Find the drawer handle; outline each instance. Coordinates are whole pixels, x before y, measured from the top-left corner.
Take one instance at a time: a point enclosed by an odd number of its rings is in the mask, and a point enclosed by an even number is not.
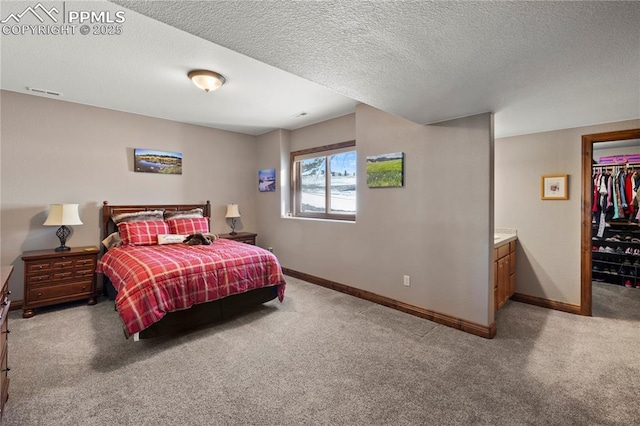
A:
[[[41,293],[37,293],[39,294],[36,296],[40,297],[41,295]]]
[[[83,286],[82,288],[83,292],[86,288],[86,286]]]
[[[10,290],[6,293],[9,295],[13,294],[12,293]]]
[[[7,329],[6,332],[8,334],[12,331],[9,329]]]
[[[38,265],[38,269],[42,269],[43,267],[43,265]]]

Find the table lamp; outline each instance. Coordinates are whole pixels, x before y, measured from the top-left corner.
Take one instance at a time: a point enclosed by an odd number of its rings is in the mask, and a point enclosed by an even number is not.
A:
[[[239,212],[238,205],[239,204],[228,204],[227,207],[227,211],[225,217],[231,219],[231,227],[232,231],[229,235],[236,235],[235,229],[236,219],[241,217]]]
[[[56,236],[60,239],[60,246],[55,249],[55,251],[69,251],[70,247],[66,246],[66,240],[71,232],[67,225],[81,225],[83,224],[79,217],[78,208],[78,204],[51,204],[49,214],[43,225],[46,226],[60,226],[56,232]]]

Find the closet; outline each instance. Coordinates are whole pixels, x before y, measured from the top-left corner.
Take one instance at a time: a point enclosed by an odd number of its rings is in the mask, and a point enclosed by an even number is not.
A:
[[[640,289],[640,140],[605,142],[594,144],[593,152],[591,209],[592,215],[591,227],[592,257],[592,280]]]

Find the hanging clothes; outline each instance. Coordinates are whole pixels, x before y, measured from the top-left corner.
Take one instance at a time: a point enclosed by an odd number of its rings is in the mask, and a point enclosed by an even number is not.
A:
[[[592,167],[592,220],[598,230],[598,236],[602,235],[604,230],[603,226],[608,226],[609,221],[632,221],[640,224],[640,168],[637,172],[632,164],[610,164]],[[640,154],[635,154],[631,156],[620,156],[617,161],[630,161],[629,158],[640,158]]]
[[[598,213],[600,205],[599,200],[599,182],[602,175],[602,169],[594,169],[592,176],[593,197],[592,204],[592,213]]]
[[[633,201],[635,197],[633,193],[633,172],[627,171],[625,178],[624,189],[625,187],[625,197],[627,201],[628,205],[626,214],[630,217],[633,217],[635,210],[633,205]]]
[[[614,213],[612,220],[616,220],[620,219],[621,205],[619,193],[619,185],[616,183],[617,181],[619,169],[616,167],[613,174],[609,180],[610,187],[613,199]]]
[[[619,187],[619,191],[621,204],[621,218],[624,218],[628,212],[628,204],[626,200],[625,189],[625,182],[626,172],[622,167],[618,173],[618,177],[616,181]]]

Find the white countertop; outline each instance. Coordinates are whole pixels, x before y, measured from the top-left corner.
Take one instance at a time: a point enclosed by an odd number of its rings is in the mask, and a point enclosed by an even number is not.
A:
[[[494,248],[497,248],[501,246],[517,239],[517,232],[515,229],[507,228],[495,228],[494,239]]]

